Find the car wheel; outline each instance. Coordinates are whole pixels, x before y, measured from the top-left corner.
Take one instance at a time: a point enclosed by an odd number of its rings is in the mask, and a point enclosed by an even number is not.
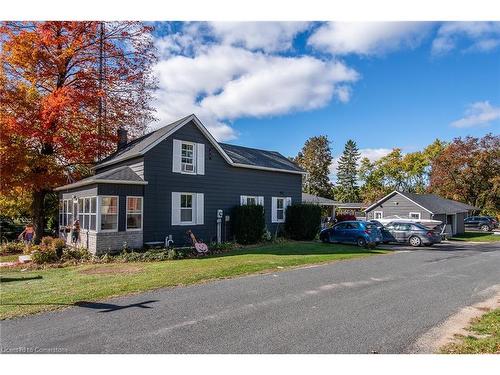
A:
[[[483,225],[480,227],[481,231],[486,232],[490,231],[490,229],[488,225]]]
[[[411,246],[415,247],[419,247],[421,244],[421,239],[417,236],[413,236],[409,238],[409,242]]]
[[[367,243],[365,239],[360,237],[360,238],[357,239],[357,245],[360,247],[366,247]]]

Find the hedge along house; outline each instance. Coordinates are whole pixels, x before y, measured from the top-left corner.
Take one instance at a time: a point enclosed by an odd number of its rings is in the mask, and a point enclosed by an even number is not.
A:
[[[118,150],[94,166],[95,175],[56,189],[60,196],[60,224],[62,228],[70,225],[77,216],[81,226],[81,244],[94,253],[119,251],[125,244],[129,248],[139,248],[146,244],[163,244],[170,238],[175,246],[188,244],[187,230],[191,229],[198,238],[208,242],[230,239],[231,210],[235,205],[254,204],[264,205],[266,227],[272,232],[285,221],[286,207],[292,204],[301,202],[301,189],[303,170],[284,156],[276,152],[218,143],[195,115],[190,115],[141,137],[128,142],[123,131],[119,134]],[[66,233],[67,241],[70,242],[70,233]]]
[[[367,220],[374,219],[414,219],[415,221],[432,219],[440,221],[445,225],[451,229],[450,231],[453,235],[460,234],[465,232],[464,221],[469,212],[477,210],[477,208],[463,203],[443,198],[430,194],[419,194],[396,191],[393,191],[366,209],[365,212]]]

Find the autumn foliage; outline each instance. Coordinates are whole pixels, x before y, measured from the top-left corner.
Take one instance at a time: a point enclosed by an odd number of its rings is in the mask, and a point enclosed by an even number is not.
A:
[[[55,187],[78,179],[92,163],[110,153],[116,141],[116,132],[119,127],[126,127],[132,135],[143,133],[145,124],[151,119],[150,93],[154,85],[151,73],[151,67],[155,58],[149,27],[137,22],[6,22],[0,28],[1,47],[0,56],[0,135],[1,180],[0,191],[4,197],[15,196],[20,189],[31,194],[32,202],[31,213],[35,220],[35,226],[42,226],[44,196]]]

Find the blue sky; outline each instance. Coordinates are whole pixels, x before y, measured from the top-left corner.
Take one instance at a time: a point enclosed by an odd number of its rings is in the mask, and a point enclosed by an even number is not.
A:
[[[163,23],[158,23],[155,35],[161,58],[155,70],[160,82],[156,105],[160,121],[157,126],[191,112],[195,112],[219,140],[251,147],[276,150],[288,156],[296,155],[307,138],[325,133],[331,139],[334,156],[340,154],[344,144],[350,138],[355,140],[365,156],[375,160],[397,146],[408,152],[418,150],[438,138],[447,140],[466,135],[481,136],[489,132],[499,134],[500,125],[500,22],[392,23],[288,23],[284,22],[262,23]]]

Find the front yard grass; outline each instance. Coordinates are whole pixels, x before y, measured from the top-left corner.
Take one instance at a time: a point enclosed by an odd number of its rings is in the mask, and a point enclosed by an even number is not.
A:
[[[466,232],[463,234],[457,235],[453,237],[450,238],[450,240],[460,241],[483,242],[495,242],[500,241],[500,235],[496,235],[489,232]]]
[[[23,272],[19,269],[1,269],[0,300],[0,320],[74,305],[78,302],[92,301],[164,287],[193,284],[216,279],[269,271],[276,271],[283,268],[363,257],[387,253],[387,250],[370,250],[347,245],[334,245],[315,242],[289,242],[281,244],[274,244],[242,248],[220,255],[170,261],[92,264],[35,270]]]
[[[481,354],[485,353],[492,354],[500,354],[500,309],[496,309],[482,316],[472,320],[471,325],[468,329],[471,333],[470,335],[466,336],[456,336],[457,342],[451,343],[442,348],[442,353],[455,354]]]

